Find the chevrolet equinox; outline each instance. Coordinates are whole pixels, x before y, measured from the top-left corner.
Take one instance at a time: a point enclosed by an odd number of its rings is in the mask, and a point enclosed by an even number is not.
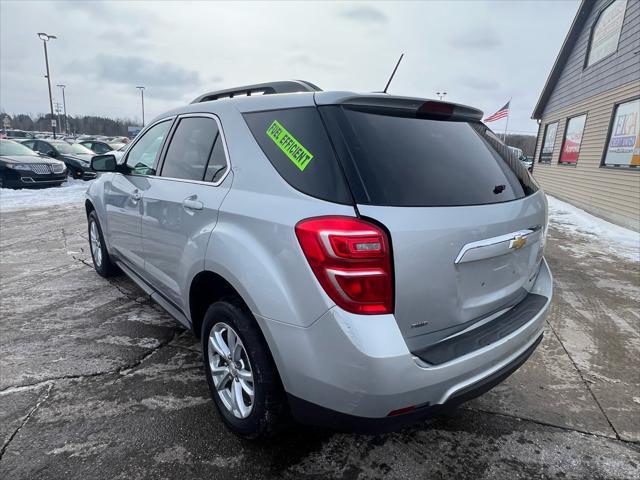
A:
[[[545,195],[516,156],[481,122],[482,111],[453,103],[389,95],[323,91],[307,81],[281,81],[206,93],[188,105],[159,116],[140,133],[119,161],[109,154],[94,157],[92,167],[103,174],[88,189],[86,200],[90,248],[96,271],[105,278],[122,271],[202,341],[205,374],[216,406],[225,424],[238,435],[252,439],[272,434],[290,419],[352,431],[371,432],[395,429],[450,408],[487,391],[517,369],[539,345],[552,293],[552,278],[543,254],[548,224]]]

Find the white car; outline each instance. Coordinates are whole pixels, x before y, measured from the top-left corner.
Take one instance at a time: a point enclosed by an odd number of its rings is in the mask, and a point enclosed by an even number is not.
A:
[[[114,155],[115,159],[118,164],[126,151],[129,145],[130,144],[124,144],[123,146],[117,149],[107,153],[113,155]]]

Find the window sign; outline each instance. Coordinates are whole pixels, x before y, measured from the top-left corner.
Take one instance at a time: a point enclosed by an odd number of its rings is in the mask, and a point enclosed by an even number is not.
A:
[[[615,0],[607,7],[602,12],[599,16],[593,29],[588,56],[587,66],[592,65],[607,56],[613,53],[617,50],[623,23],[627,0]]]
[[[577,162],[584,129],[586,121],[586,115],[583,115],[571,118],[568,122],[565,133],[563,145],[559,161],[562,164],[576,164]]]
[[[604,165],[615,166],[640,166],[640,98],[632,101],[621,104],[617,106],[613,120],[610,137],[608,142],[604,160]]]
[[[557,132],[558,122],[555,122],[550,124],[546,125],[545,130],[542,148],[541,151],[539,161],[549,163],[553,154],[554,146]]]

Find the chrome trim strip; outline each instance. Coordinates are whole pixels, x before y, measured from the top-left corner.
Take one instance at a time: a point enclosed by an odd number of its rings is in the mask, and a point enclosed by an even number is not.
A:
[[[468,243],[462,247],[454,262],[456,264],[468,262],[492,257],[502,255],[512,251],[511,242],[518,237],[522,237],[527,239],[527,244],[537,240],[541,233],[540,229],[529,228],[503,235]]]

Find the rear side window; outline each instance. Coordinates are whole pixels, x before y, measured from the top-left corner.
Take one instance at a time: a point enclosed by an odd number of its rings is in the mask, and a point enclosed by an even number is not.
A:
[[[298,108],[246,113],[244,118],[254,137],[268,159],[284,180],[296,189],[310,196],[337,203],[353,204],[352,198],[319,114],[315,106]]]
[[[161,176],[182,179],[203,181],[207,172],[207,180],[219,178],[226,168],[226,162],[223,150],[216,150],[216,145],[222,145],[222,141],[216,121],[208,117],[187,117],[181,119],[170,142],[164,162]],[[207,168],[211,164],[211,169]]]
[[[346,166],[350,181],[360,182],[360,187],[353,189],[359,203],[390,206],[455,206],[488,204],[509,201],[521,198],[535,190],[535,185],[507,147],[499,148],[499,142],[493,140],[485,126],[480,123],[461,121],[424,119],[367,112],[330,106],[329,115],[339,123],[351,164]]]

